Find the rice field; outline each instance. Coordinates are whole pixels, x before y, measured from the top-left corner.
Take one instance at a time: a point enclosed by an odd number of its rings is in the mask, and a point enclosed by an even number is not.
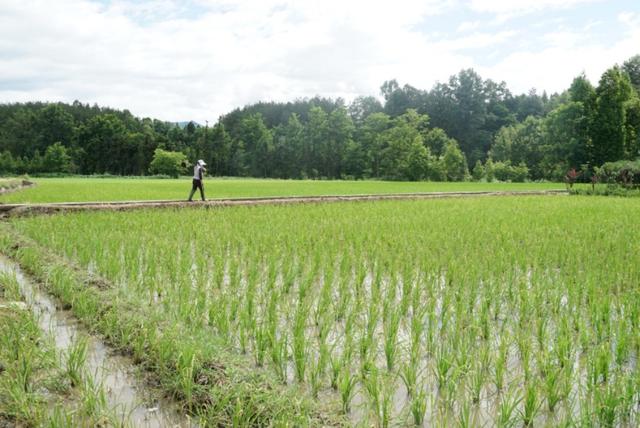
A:
[[[206,198],[260,197],[275,196],[303,196],[373,194],[452,191],[511,190],[543,190],[564,189],[564,184],[552,183],[480,183],[464,182],[450,183],[416,182],[362,181],[338,181],[254,179],[208,179],[204,182]],[[0,195],[0,203],[86,202],[105,201],[172,200],[186,200],[191,189],[191,179],[103,178],[75,178],[39,178],[33,179],[37,185],[33,188],[25,189],[15,193]],[[196,200],[200,197],[197,193]]]
[[[639,200],[572,196],[500,197],[496,198],[370,202],[306,205],[79,213],[16,219],[3,226],[7,236],[15,232],[35,242],[44,254],[14,244],[16,257],[47,281],[61,300],[70,302],[76,314],[165,380],[160,385],[206,424],[243,422],[250,425],[473,426],[638,426],[640,394],[639,337],[640,309],[640,204]],[[210,377],[216,364],[226,366],[226,375],[252,386],[254,372],[270,387],[230,391],[221,405],[221,383]],[[66,259],[93,279],[82,284],[66,280],[65,267],[37,269],[47,253]],[[284,401],[273,400],[268,391],[282,391]],[[7,237],[0,244],[5,251],[13,245]]]

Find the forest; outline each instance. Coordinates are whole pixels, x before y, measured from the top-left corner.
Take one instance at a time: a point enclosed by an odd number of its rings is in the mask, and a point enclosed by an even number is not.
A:
[[[261,102],[236,109],[220,117],[215,124],[175,123],[136,117],[129,111],[89,105],[75,100],[72,104],[35,102],[0,104],[0,175],[22,174],[145,175],[174,173],[154,167],[154,158],[167,152],[181,152],[177,173],[188,173],[188,164],[200,158],[208,162],[210,175],[277,178],[422,180],[443,181],[484,180],[491,181],[562,180],[571,169],[586,181],[596,168],[608,162],[636,159],[640,153],[640,54],[605,71],[595,86],[584,74],[578,75],[564,92],[549,95],[532,89],[528,94],[513,95],[505,83],[484,79],[472,69],[463,70],[426,91],[389,79],[380,88],[381,97],[361,96],[348,103],[341,99],[317,97],[286,102]]]

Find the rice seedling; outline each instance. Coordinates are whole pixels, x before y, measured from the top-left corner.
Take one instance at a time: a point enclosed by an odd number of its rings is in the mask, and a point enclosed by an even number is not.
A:
[[[402,416],[424,424],[424,415],[434,415],[430,422],[468,424],[474,409],[496,409],[486,416],[488,425],[542,424],[592,420],[619,423],[624,417],[634,424],[639,376],[634,366],[640,346],[635,330],[640,323],[639,268],[628,259],[640,250],[640,221],[630,213],[638,210],[638,201],[534,197],[473,200],[404,201],[304,206],[241,207],[198,212],[197,221],[174,210],[115,213],[81,213],[11,220],[9,227],[75,264],[75,269],[44,269],[40,254],[25,246],[16,257],[47,279],[60,298],[92,326],[162,376],[164,388],[210,422],[220,420],[204,408],[214,408],[212,392],[199,375],[204,364],[219,360],[236,368],[219,350],[223,349],[252,371],[272,374],[279,387],[295,379],[285,390],[333,394],[346,415],[357,391],[368,416],[380,425],[401,423]],[[224,422],[253,420],[255,414],[241,407],[252,401],[232,396]],[[77,270],[85,270],[109,283],[104,290],[93,286],[77,287],[71,279]],[[391,406],[388,399],[400,389],[406,390],[405,401]],[[138,323],[126,314],[134,307]],[[0,237],[4,249],[12,244]]]
[[[80,385],[84,377],[84,373],[87,355],[88,345],[87,337],[76,337],[65,356],[65,361],[66,375],[69,379],[72,387]]]

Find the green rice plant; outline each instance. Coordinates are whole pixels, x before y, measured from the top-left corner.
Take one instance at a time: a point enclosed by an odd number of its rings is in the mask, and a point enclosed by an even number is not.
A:
[[[522,403],[523,407],[520,413],[524,426],[532,426],[539,412],[542,405],[542,401],[539,396],[538,387],[534,382],[525,383],[525,387]]]
[[[486,373],[484,367],[482,363],[476,363],[471,371],[470,375],[469,375],[467,388],[469,392],[471,398],[471,402],[475,404],[479,403],[481,393],[485,383],[486,377]]]
[[[343,367],[343,368],[338,379],[338,388],[340,395],[343,413],[347,414],[350,413],[351,406],[351,402],[355,394],[358,381],[356,377],[352,375],[348,367]]]
[[[66,409],[60,404],[56,404],[47,416],[45,422],[44,420],[43,426],[49,428],[73,428],[79,425],[78,421],[74,420],[73,414]]]
[[[301,383],[304,382],[305,376],[307,357],[307,344],[306,329],[307,309],[304,304],[301,303],[296,311],[293,327],[292,356],[293,356],[295,373],[297,381]]]
[[[330,383],[331,387],[334,391],[338,391],[338,383],[339,377],[343,369],[343,359],[341,355],[340,356],[337,352],[330,355]]]
[[[65,357],[65,366],[66,370],[64,374],[68,377],[72,387],[81,385],[85,374],[85,368],[88,349],[88,339],[84,336],[77,336],[73,341],[67,351]]]
[[[390,422],[393,401],[394,387],[394,377],[381,373],[374,367],[369,373],[367,377],[362,379],[365,391],[366,391],[371,411],[380,427],[388,427]]]
[[[618,324],[618,327],[615,340],[614,352],[615,354],[615,362],[618,366],[622,366],[627,361],[630,351],[630,344],[629,333],[630,329],[626,318],[622,317]]]
[[[311,393],[314,399],[318,399],[318,393],[321,387],[322,375],[320,364],[320,358],[319,356],[315,358],[311,357],[308,366],[309,370],[308,371],[309,384],[311,388]]]
[[[552,413],[554,412],[558,403],[563,399],[562,384],[564,382],[562,369],[553,367],[552,363],[546,363],[545,373],[542,384],[544,395],[547,405],[548,411]]]
[[[83,379],[81,400],[80,407],[80,414],[88,421],[88,425],[93,426],[113,426],[122,425],[117,422],[117,418],[114,413],[113,409],[109,408],[107,397],[103,385],[91,376],[87,376]]]
[[[500,337],[500,341],[493,365],[493,382],[499,393],[504,387],[504,380],[505,374],[507,367],[507,360],[509,356],[509,346],[506,338],[504,335]]]
[[[261,323],[260,325],[256,326],[255,330],[254,339],[254,354],[255,362],[258,367],[262,367],[269,347],[271,344],[271,339],[269,333],[265,324]]]
[[[599,425],[607,427],[612,427],[616,425],[618,407],[622,404],[622,397],[616,383],[608,383],[595,389],[593,392],[595,411],[595,415]]]
[[[412,397],[416,391],[418,377],[419,373],[419,353],[418,349],[412,349],[410,352],[410,360],[401,366],[399,375],[403,382],[406,388],[408,397]]]
[[[384,350],[387,370],[391,371],[394,369],[396,357],[398,352],[397,337],[401,319],[401,311],[397,309],[386,309],[391,303],[387,300],[385,303],[385,310],[388,314],[383,324],[384,336]]]
[[[436,378],[437,385],[440,390],[447,386],[451,378],[451,374],[453,370],[453,363],[452,358],[450,354],[447,350],[443,349],[444,345],[436,351],[435,360],[434,370],[434,374]]]
[[[470,428],[476,426],[477,424],[473,416],[471,409],[471,405],[467,400],[461,404],[456,417],[456,423],[457,427],[462,428]]]
[[[500,428],[510,428],[516,426],[517,422],[516,417],[517,407],[523,399],[509,390],[502,397],[499,403],[496,418],[496,426]]]
[[[288,340],[288,334],[286,330],[281,332],[280,336],[276,335],[270,338],[271,348],[271,360],[279,380],[283,383],[287,383],[288,360],[289,355]]]
[[[196,390],[196,386],[194,378],[194,375],[197,362],[195,353],[189,349],[184,349],[182,353],[178,356],[177,363],[177,367],[179,386],[181,392],[184,396],[184,398],[187,408],[190,409],[194,404],[194,395]]]
[[[2,293],[7,300],[19,301],[22,300],[22,294],[19,283],[16,277],[13,273],[6,271],[0,271],[0,290],[2,290]]]
[[[423,388],[419,388],[411,395],[410,402],[410,409],[413,422],[414,426],[423,426],[428,403],[427,400],[427,393]]]

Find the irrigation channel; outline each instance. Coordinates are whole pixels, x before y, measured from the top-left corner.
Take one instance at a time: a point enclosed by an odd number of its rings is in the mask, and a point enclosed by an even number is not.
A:
[[[106,396],[108,405],[115,413],[124,426],[130,426],[151,428],[160,427],[186,427],[193,426],[188,417],[180,413],[174,404],[167,400],[158,398],[139,380],[133,375],[134,369],[133,363],[129,358],[114,354],[103,341],[89,333],[69,311],[58,310],[53,299],[43,292],[23,273],[18,265],[0,254],[0,272],[6,272],[15,275],[28,307],[32,310],[38,320],[40,328],[54,339],[56,349],[62,354],[68,351],[77,337],[85,337],[88,341],[86,368],[93,377],[98,380],[107,392]]]
[[[246,198],[224,198],[190,202],[179,200],[120,201],[108,202],[77,202],[22,204],[0,204],[0,217],[16,217],[28,215],[50,214],[59,212],[105,210],[119,211],[146,208],[195,207],[218,207],[244,205],[261,205],[311,203],[321,203],[351,201],[398,200],[450,198],[496,196],[516,196],[569,194],[564,190],[545,190],[543,191],[477,191],[382,194],[338,195],[268,197]]]

